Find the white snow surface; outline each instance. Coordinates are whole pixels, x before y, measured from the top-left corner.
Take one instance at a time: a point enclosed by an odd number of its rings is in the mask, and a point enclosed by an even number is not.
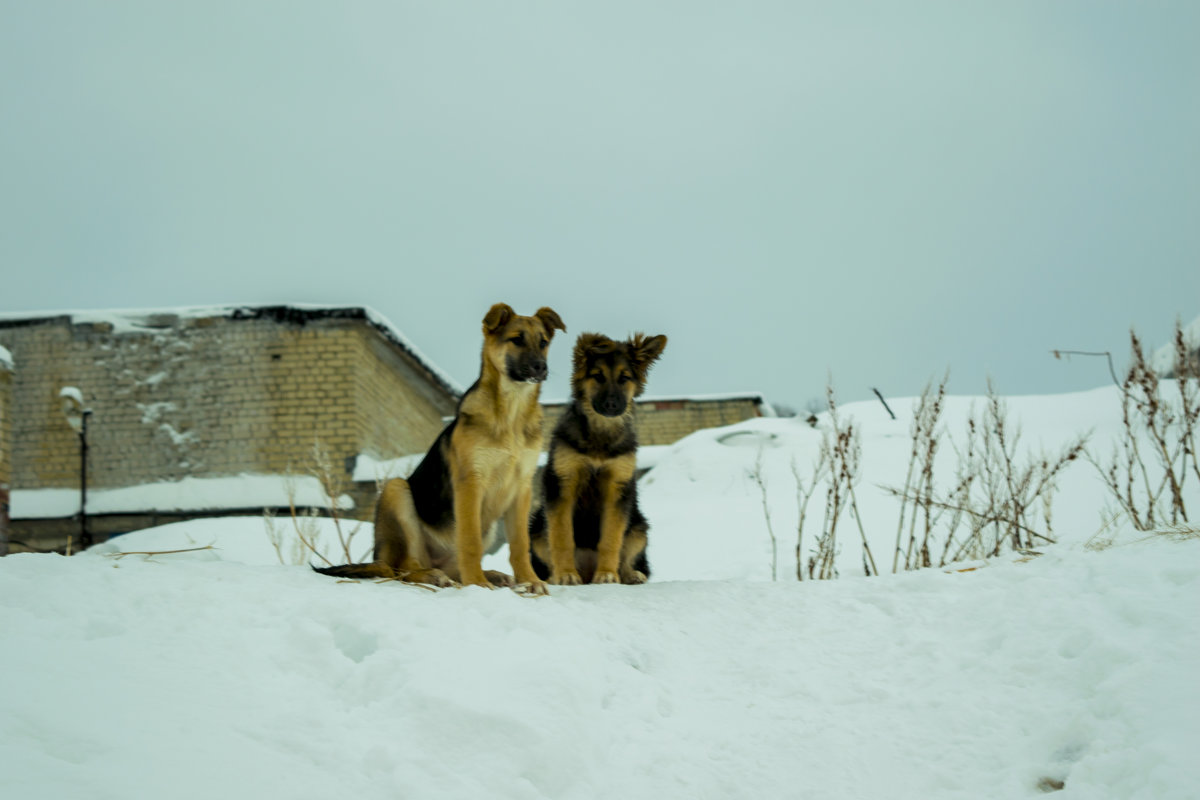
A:
[[[0,368],[10,372],[14,370],[14,361],[11,352],[4,347],[0,345]]]
[[[0,560],[0,642],[10,689],[0,695],[0,797],[109,798],[439,798],[483,794],[499,798],[1021,798],[1062,781],[1061,798],[1193,798],[1200,778],[1200,684],[1194,676],[1200,657],[1200,538],[1121,532],[1113,546],[1099,551],[1083,546],[1099,528],[1105,500],[1092,466],[1075,463],[1065,477],[1054,515],[1057,543],[1038,552],[875,578],[862,578],[856,528],[844,530],[839,580],[795,582],[787,515],[796,502],[790,462],[809,463],[819,433],[798,420],[769,419],[699,433],[668,449],[638,488],[649,520],[652,581],[644,586],[553,587],[550,597],[531,599],[477,588],[437,591],[397,583],[341,582],[311,573],[294,541],[275,550],[260,517],[209,519],[128,534],[75,557],[18,554]],[[885,573],[896,528],[896,504],[873,484],[902,482],[909,446],[906,401],[893,399],[894,423],[878,403],[843,407],[863,429],[864,478],[858,487],[865,528]],[[1089,428],[1101,444],[1116,431],[1115,390],[1007,401],[1035,452]],[[748,477],[760,453],[779,550],[778,581],[769,580],[770,550],[758,484]],[[343,552],[331,521],[301,522],[323,553]],[[946,425],[956,431],[972,399],[949,398]],[[349,549],[352,558],[370,548],[370,524],[361,524]],[[191,552],[118,556],[122,552],[208,547]],[[271,523],[284,539],[295,536],[290,519]],[[485,565],[504,569],[503,551]]]
[[[73,402],[81,408],[83,407],[84,403],[82,391],[78,387],[72,386],[66,386],[60,389],[59,395],[60,399],[68,400]]]

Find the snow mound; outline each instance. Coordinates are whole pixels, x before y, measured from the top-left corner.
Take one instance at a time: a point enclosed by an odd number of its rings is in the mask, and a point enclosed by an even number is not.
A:
[[[20,686],[0,696],[0,794],[6,797],[436,798],[484,794],[495,798],[694,797],[980,798],[1034,796],[1038,786],[1065,782],[1064,797],[1157,799],[1194,797],[1200,729],[1196,727],[1200,542],[1154,540],[1096,553],[1062,547],[1028,563],[999,562],[968,572],[925,571],[872,580],[791,583],[681,582],[561,588],[542,600],[475,588],[435,592],[394,583],[338,583],[300,567],[262,566],[176,556],[18,555],[0,559],[0,633],[8,673]],[[178,543],[164,532],[138,545]]]

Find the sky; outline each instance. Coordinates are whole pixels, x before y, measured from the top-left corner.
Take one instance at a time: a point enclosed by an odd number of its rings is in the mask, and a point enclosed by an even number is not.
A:
[[[477,375],[483,314],[501,300],[526,314],[545,304],[560,312],[569,332],[553,344],[547,398],[566,396],[571,343],[580,332],[667,334],[670,341],[647,390],[657,396],[755,391],[799,409],[819,398],[831,378],[841,400],[910,395],[949,369],[951,392],[1031,394],[1091,389],[1109,380],[1102,359],[1054,360],[1051,349],[1109,350],[1124,362],[1131,326],[1155,347],[1200,311],[1200,5],[1193,2],[735,2],[252,2],[0,2],[0,312],[255,303],[367,305],[381,313],[463,386]]]

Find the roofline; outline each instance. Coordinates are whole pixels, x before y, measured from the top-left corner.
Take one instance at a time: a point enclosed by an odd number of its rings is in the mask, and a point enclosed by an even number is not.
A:
[[[732,392],[728,393],[698,394],[694,395],[657,395],[636,397],[634,401],[638,403],[661,402],[715,402],[735,400],[748,400],[760,404],[769,405],[762,392]],[[567,405],[571,399],[557,398],[542,400],[542,405]]]
[[[114,331],[127,332],[142,330],[155,330],[159,327],[148,323],[144,318],[171,314],[181,318],[226,317],[233,320],[260,319],[266,318],[279,322],[303,325],[318,319],[356,319],[365,321],[388,341],[408,355],[440,387],[456,399],[462,395],[463,387],[429,359],[383,315],[368,306],[332,306],[293,303],[289,304],[238,304],[156,308],[13,312],[0,312],[0,329],[22,327],[64,320],[73,325],[106,322],[114,326]]]

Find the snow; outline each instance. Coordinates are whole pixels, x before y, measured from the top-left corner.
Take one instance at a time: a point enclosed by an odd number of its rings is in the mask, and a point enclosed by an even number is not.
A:
[[[4,347],[0,345],[0,369],[1,369],[11,372],[14,370],[14,361],[11,352]]]
[[[669,547],[673,557],[660,565],[652,561],[656,577],[672,580],[770,580],[771,544],[763,510],[762,493],[753,476],[761,455],[760,473],[767,488],[771,523],[778,540],[777,579],[794,579],[798,511],[793,463],[807,481],[828,419],[822,414],[818,429],[799,418],[761,418],[721,428],[698,431],[670,448],[638,485],[642,506],[652,525],[652,542]],[[898,502],[883,488],[902,484],[912,445],[909,434],[914,398],[899,398],[888,403],[898,418],[893,421],[878,401],[854,402],[838,408],[841,418],[854,421],[861,431],[863,456],[862,478],[856,489],[860,513],[877,566],[890,568],[899,518]],[[1091,431],[1093,442],[1104,456],[1121,429],[1119,389],[1114,386],[1062,395],[1005,398],[1012,424],[1022,427],[1021,446],[1031,454],[1055,450],[1074,435]],[[1064,472],[1052,508],[1066,541],[1083,542],[1104,526],[1108,505],[1106,491],[1091,464],[1075,463]],[[985,397],[948,396],[942,418],[947,434],[960,439],[970,413],[982,413]],[[850,520],[838,530],[843,545],[836,561],[843,576],[863,574],[858,530]],[[716,559],[689,545],[698,530],[718,530],[737,543]],[[934,472],[943,487],[954,479],[955,451],[948,443],[940,449]],[[823,490],[811,502],[802,546],[807,553],[823,514]],[[1200,508],[1200,484],[1189,487],[1194,506]],[[1172,382],[1164,382],[1164,393],[1169,395]]]
[[[341,582],[311,573],[291,519],[210,518],[127,534],[72,558],[22,554],[0,559],[0,644],[11,689],[0,696],[0,797],[442,798],[481,794],[499,798],[972,798],[1034,797],[1062,783],[1062,798],[1191,798],[1200,779],[1198,707],[1200,540],[1194,528],[1152,535],[1114,527],[1111,547],[1095,546],[1106,501],[1090,464],[1071,465],[1054,508],[1058,543],[1024,554],[868,579],[861,576],[857,536],[845,534],[837,581],[789,581],[795,498],[791,461],[808,466],[821,432],[796,419],[761,419],[695,435],[661,452],[639,490],[649,520],[652,581],[644,586],[558,587],[539,600],[475,588],[438,591],[397,583]],[[888,565],[896,527],[895,502],[874,484],[903,481],[911,400],[895,400],[896,422],[877,403],[849,404],[840,413],[862,427],[864,479],[857,485],[864,524],[879,563]],[[1084,429],[1105,446],[1120,424],[1114,388],[1070,395],[1007,399],[1010,414],[1022,420],[1024,449],[1054,448]],[[331,558],[370,550],[370,524],[341,523],[355,538],[344,549],[330,520],[301,520],[299,529]],[[748,473],[759,464],[779,545],[778,581],[769,580],[770,550],[759,485]],[[978,398],[947,398],[946,427],[956,433]],[[939,461],[939,480],[954,479]],[[486,566],[504,568],[502,552]]]
[[[60,399],[67,400],[82,408],[84,403],[82,393],[79,388],[72,386],[66,386],[61,389],[59,393]]]
[[[180,480],[118,488],[89,488],[87,496],[88,514],[115,514],[153,511],[166,512],[186,512],[287,507],[291,496],[298,507],[329,508],[329,499],[315,476],[241,475],[216,478],[185,478]],[[80,492],[76,489],[14,489],[11,493],[10,516],[15,519],[45,519],[69,517],[79,510]],[[337,500],[340,509],[353,508],[353,501],[347,494]]]

